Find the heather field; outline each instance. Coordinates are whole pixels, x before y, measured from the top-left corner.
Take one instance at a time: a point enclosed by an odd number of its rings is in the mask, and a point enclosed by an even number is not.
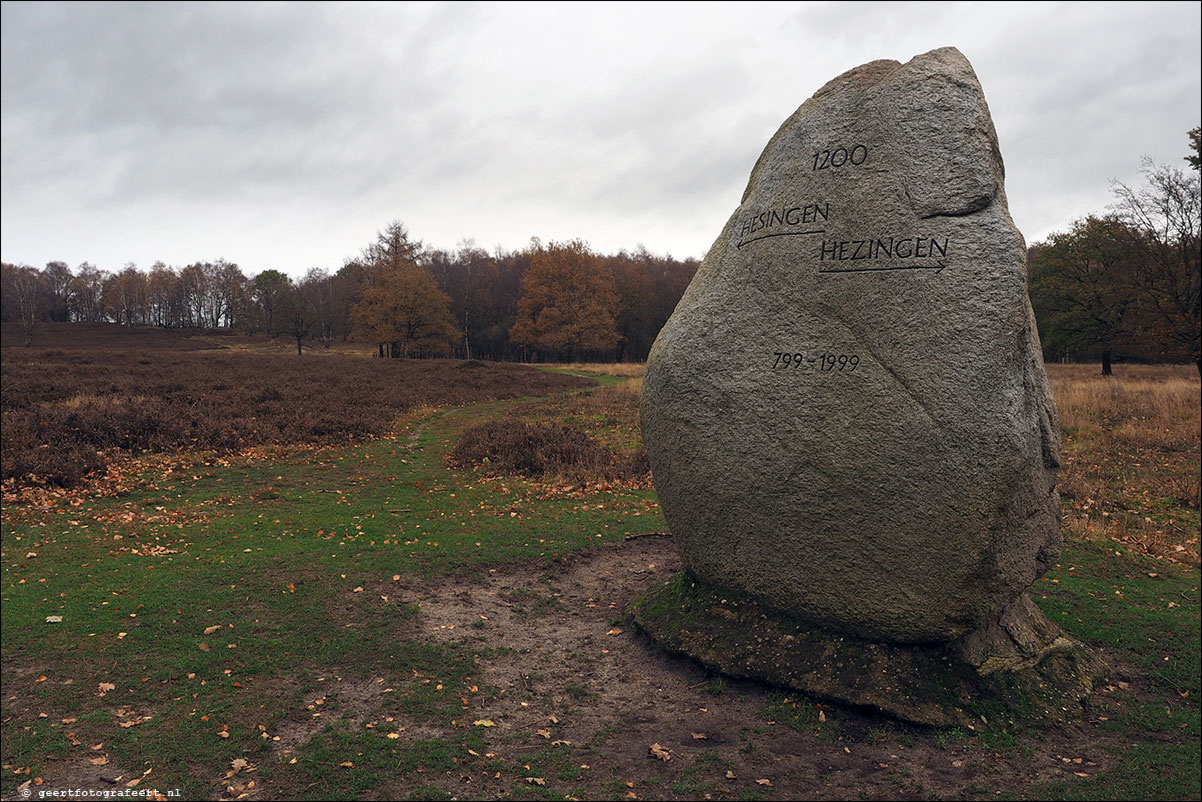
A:
[[[1032,598],[1069,632],[1103,654],[1112,674],[1083,706],[1053,721],[983,721],[979,728],[936,732],[752,683],[726,679],[658,650],[627,615],[630,600],[680,569],[645,468],[637,424],[641,366],[584,364],[531,367],[445,360],[403,362],[353,355],[297,354],[251,339],[138,348],[104,342],[3,351],[4,486],[0,513],[3,682],[1,793],[5,799],[68,788],[170,794],[189,799],[1196,799],[1200,796],[1199,383],[1194,368],[1120,366],[1111,380],[1095,376],[1096,366],[1049,366],[1065,436],[1062,488],[1067,545],[1061,563],[1032,589]]]
[[[399,416],[417,409],[553,392],[583,385],[581,378],[510,364],[437,360],[378,360],[344,354],[305,358],[282,353],[150,349],[125,351],[113,347],[82,349],[5,349],[0,375],[3,386],[2,480],[71,488],[87,474],[105,468],[116,455],[175,452],[182,449],[228,454],[258,446],[346,444],[390,433]]]

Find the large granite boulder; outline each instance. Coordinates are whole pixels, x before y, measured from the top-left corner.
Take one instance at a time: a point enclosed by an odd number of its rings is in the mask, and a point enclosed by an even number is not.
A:
[[[784,123],[759,158],[742,198],[652,349],[643,386],[642,428],[662,508],[690,575],[706,583],[741,591],[797,619],[865,638],[906,644],[945,642],[994,627],[1027,588],[1059,555],[1058,426],[1026,286],[1024,241],[1010,218],[1003,186],[1004,169],[988,107],[972,67],[955,48],[943,48],[902,63],[875,60],[829,81]]]

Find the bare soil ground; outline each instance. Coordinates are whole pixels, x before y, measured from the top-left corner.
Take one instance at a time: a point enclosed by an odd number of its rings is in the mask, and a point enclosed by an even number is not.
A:
[[[532,766],[530,782],[542,797],[673,799],[816,799],[993,798],[999,792],[1025,797],[1039,784],[1094,776],[1114,761],[1105,735],[1091,721],[1105,705],[1086,714],[1083,724],[1043,734],[1037,742],[1011,743],[992,753],[971,733],[943,733],[907,726],[883,717],[788,696],[758,683],[719,679],[691,660],[667,654],[634,627],[625,612],[634,597],[680,570],[675,545],[668,537],[641,537],[562,562],[552,569],[506,568],[492,569],[479,585],[446,581],[419,594],[423,625],[432,638],[458,642],[481,654],[483,681],[493,692],[475,715],[496,725],[486,732],[494,756],[505,760],[559,741],[565,754],[556,776],[539,775],[546,766]],[[449,790],[464,798],[488,798],[511,791],[513,781],[485,773],[455,777]],[[813,708],[799,727],[770,717],[773,710],[795,710],[797,705]]]

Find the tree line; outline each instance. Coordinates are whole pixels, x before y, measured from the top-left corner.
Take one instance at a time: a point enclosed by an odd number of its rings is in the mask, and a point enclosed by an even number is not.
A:
[[[296,280],[275,268],[247,277],[237,264],[221,259],[175,267],[158,262],[145,272],[132,263],[109,273],[85,261],[73,270],[64,262],[52,261],[43,268],[3,263],[0,321],[19,323],[27,345],[32,344],[38,324],[46,321],[100,323],[185,329],[223,328],[294,339],[298,352],[344,340],[371,343],[380,357],[454,356],[468,359],[641,361],[695,273],[699,262],[651,254],[645,248],[610,255],[597,253],[582,241],[543,243],[535,239],[524,250],[488,252],[468,242],[453,251],[425,247],[399,222],[392,222],[369,245],[335,271],[315,267]]]
[[[273,268],[248,278],[236,264],[221,260],[171,267],[159,262],[144,273],[131,263],[111,274],[85,262],[72,271],[64,262],[49,262],[43,269],[3,263],[0,320],[20,322],[28,346],[40,321],[108,322],[174,328],[227,328],[293,338],[299,354],[305,346],[350,340],[371,343],[380,357],[456,356],[469,359],[642,361],[699,266],[696,260],[680,261],[639,250],[609,255],[595,253],[582,241],[542,243],[535,239],[524,250],[487,252],[468,242],[452,252],[425,247],[397,221],[334,273],[316,267],[297,280]],[[1190,132],[1189,171],[1144,160],[1142,187],[1114,183],[1115,204],[1107,215],[1092,215],[1028,248],[1029,289],[1047,361],[1098,359],[1107,375],[1115,359],[1193,361],[1202,374],[1199,171],[1202,167],[1200,128]]]
[[[1135,188],[1113,181],[1115,201],[1107,215],[1090,215],[1076,222],[1068,232],[1057,232],[1028,249],[1029,288],[1047,360],[1099,360],[1104,375],[1110,375],[1114,360],[1192,361],[1202,375],[1202,319],[1200,299],[1202,283],[1200,230],[1202,226],[1199,173],[1202,168],[1202,128],[1189,131],[1191,154],[1185,157],[1191,168],[1186,170],[1143,160],[1143,185]]]

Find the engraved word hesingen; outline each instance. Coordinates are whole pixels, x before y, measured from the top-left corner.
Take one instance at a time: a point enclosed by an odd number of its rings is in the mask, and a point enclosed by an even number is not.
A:
[[[780,226],[795,226],[814,223],[820,220],[825,221],[829,219],[830,203],[810,204],[804,206],[784,207],[763,211],[745,218],[738,234],[741,240],[765,229]]]

